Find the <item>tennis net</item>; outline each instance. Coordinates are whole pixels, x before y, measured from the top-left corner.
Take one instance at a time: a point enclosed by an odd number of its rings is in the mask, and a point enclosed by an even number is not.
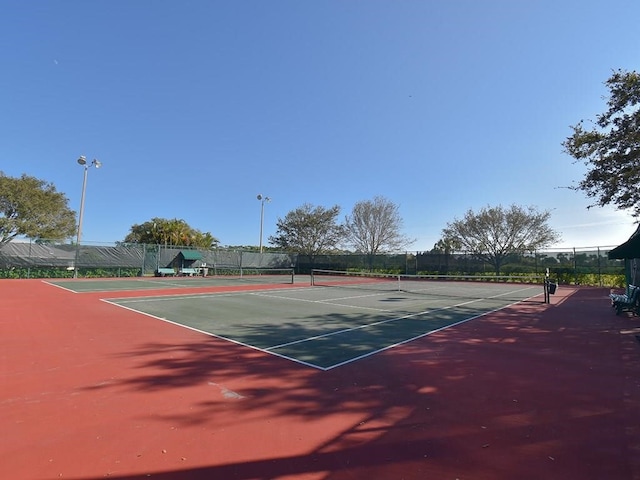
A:
[[[544,302],[544,276],[532,275],[507,275],[503,276],[489,275],[420,275],[392,274],[314,269],[311,274],[311,285],[316,286],[372,290],[388,292],[401,292],[436,296],[469,298],[474,299],[496,299],[516,302],[530,299],[536,301]]]
[[[234,279],[246,281],[252,281],[262,283],[278,283],[293,284],[295,280],[294,268],[259,268],[245,267],[239,268],[235,267],[221,267],[217,266],[208,268],[208,275],[216,276],[230,279]]]

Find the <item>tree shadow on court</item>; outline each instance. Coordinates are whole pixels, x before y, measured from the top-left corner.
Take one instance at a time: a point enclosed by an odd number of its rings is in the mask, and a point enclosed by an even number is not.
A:
[[[281,356],[277,351],[270,353],[243,345],[271,344],[274,337],[283,342],[314,337],[327,332],[326,324],[334,324],[338,330],[354,324],[364,325],[376,321],[377,317],[366,315],[345,317],[335,314],[324,318],[325,328],[305,327],[303,323],[285,322],[275,326],[258,325],[244,328],[241,336],[232,341],[205,335],[195,336],[199,341],[169,343],[165,342],[141,343],[135,350],[119,354],[133,360],[135,368],[125,377],[102,384],[88,387],[89,390],[102,389],[113,389],[123,392],[145,392],[150,395],[194,387],[210,386],[211,394],[201,398],[194,398],[189,410],[183,415],[176,413],[162,417],[167,421],[182,425],[207,424],[220,410],[221,404],[236,411],[264,411],[273,416],[286,416],[297,422],[338,413],[375,411],[384,406],[387,397],[397,397],[405,386],[402,382],[392,389],[385,389],[378,383],[376,374],[369,380],[368,366],[360,361],[329,371],[324,371]],[[336,336],[327,337],[326,341],[320,340],[310,348],[292,346],[286,353],[311,364],[352,359],[389,346],[389,335],[396,335],[404,341],[408,336],[391,332],[388,325],[368,327],[366,333],[358,331],[352,336],[338,340]],[[390,377],[401,380],[405,375],[395,372]],[[238,418],[229,418],[232,424]]]
[[[195,426],[215,430],[227,430],[253,422],[266,429],[290,425],[292,436],[304,431],[305,426],[326,420],[330,438],[315,441],[302,453],[296,448],[247,461],[221,461],[207,467],[166,469],[151,476],[158,479],[270,479],[316,474],[327,480],[344,480],[356,478],[564,478],[633,478],[623,439],[630,408],[621,409],[623,397],[629,406],[637,407],[638,395],[630,397],[624,378],[630,371],[621,371],[620,352],[610,334],[623,320],[593,318],[600,304],[578,291],[572,304],[554,308],[535,306],[507,309],[326,372],[218,338],[203,336],[191,342],[146,342],[121,355],[134,361],[136,369],[118,381],[90,388],[145,393],[151,397],[186,392],[183,408],[148,415],[150,420],[188,428]],[[278,326],[283,337],[317,334],[317,329],[286,323]],[[245,332],[244,342],[259,341],[266,332]],[[390,333],[383,328],[369,331],[369,341]],[[132,480],[148,478],[148,474],[109,477]],[[338,316],[327,320],[338,324],[344,320]],[[330,423],[340,415],[341,423]],[[640,424],[638,412],[632,418]],[[362,314],[363,323],[371,319]]]

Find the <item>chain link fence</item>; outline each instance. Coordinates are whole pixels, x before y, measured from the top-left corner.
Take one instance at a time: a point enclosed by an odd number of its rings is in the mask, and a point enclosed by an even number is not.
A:
[[[219,271],[241,271],[245,269],[272,269],[293,268],[296,264],[296,255],[280,253],[260,253],[227,249],[215,249],[209,250],[175,246],[136,244],[96,245],[77,245],[70,244],[11,242],[0,248],[0,278],[37,278],[98,277],[133,277],[155,275],[161,270],[170,270],[179,275],[183,269],[207,268],[210,273],[215,274]]]
[[[359,254],[319,255],[312,258],[299,255],[297,270],[302,273],[308,273],[312,268],[338,270],[371,271],[375,272],[405,274],[446,275],[492,275],[497,274],[494,266],[472,254],[465,252],[406,252],[397,254],[371,255]],[[499,271],[500,275],[520,275],[527,274],[544,275],[548,272],[553,279],[562,284],[589,285],[611,287],[621,287],[625,285],[625,260],[608,260],[608,252],[615,247],[596,247],[584,249],[552,249],[530,253],[508,255],[502,263]]]
[[[218,269],[269,268],[295,268],[296,274],[309,274],[313,268],[347,271],[351,270],[406,274],[468,275],[491,275],[496,273],[494,266],[472,254],[463,252],[408,252],[375,255],[355,254],[339,254],[308,256],[299,254],[277,253],[262,253],[232,249],[196,249],[188,247],[136,244],[88,245],[24,242],[11,242],[0,248],[0,278],[49,278],[72,277],[77,272],[78,277],[127,277],[153,275],[162,269],[172,268],[178,274],[182,268],[206,266],[211,274],[216,274]],[[500,275],[545,274],[547,270],[558,283],[618,287],[625,286],[626,273],[625,260],[608,260],[608,252],[615,247],[594,247],[592,248],[552,249],[530,253],[513,254],[504,259],[500,268]]]

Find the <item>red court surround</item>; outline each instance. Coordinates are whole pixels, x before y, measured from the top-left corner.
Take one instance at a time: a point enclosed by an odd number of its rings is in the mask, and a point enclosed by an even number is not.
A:
[[[99,298],[125,294],[75,294],[35,280],[0,280],[0,424],[0,479],[239,479],[365,480],[382,479],[514,479],[603,480],[640,479],[640,342],[640,319],[614,315],[604,289],[560,286],[550,305],[526,304],[506,309],[325,373],[104,303]]]

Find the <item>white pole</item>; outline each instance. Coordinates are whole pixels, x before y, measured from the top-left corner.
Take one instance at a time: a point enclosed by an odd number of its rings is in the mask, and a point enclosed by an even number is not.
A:
[[[263,253],[263,233],[264,211],[264,205],[265,201],[268,202],[271,200],[270,198],[262,195],[263,194],[258,194],[257,197],[258,200],[261,201],[261,205],[260,226],[260,230],[259,249],[260,253]]]
[[[81,199],[78,223],[76,242],[76,248],[74,266],[74,273],[73,278],[78,278],[78,264],[83,222],[86,187],[89,167],[93,166],[96,168],[100,168],[102,163],[95,159],[88,165],[84,156],[80,156],[77,162],[84,167],[83,182],[81,195]]]
[[[88,174],[88,166],[85,162],[84,166],[84,170],[82,190],[78,224],[76,243],[76,249],[74,265],[74,278],[78,278],[78,267],[79,253],[82,231],[82,226],[84,211],[85,196],[86,190],[86,186]]]
[[[261,207],[260,228],[260,239],[259,243],[260,253],[263,253],[263,247],[262,243],[263,237],[263,230],[264,210],[264,199],[262,199],[261,203]]]

